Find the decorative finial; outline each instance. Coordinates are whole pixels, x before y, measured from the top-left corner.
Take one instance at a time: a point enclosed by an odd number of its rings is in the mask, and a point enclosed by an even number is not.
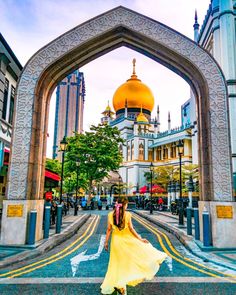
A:
[[[195,23],[199,23],[198,22],[197,10],[195,8]]]
[[[158,104],[157,109],[157,113],[159,114],[160,113],[159,106]]]
[[[108,107],[109,105],[109,99],[108,101]]]
[[[170,112],[168,112],[168,122],[172,121],[171,120],[170,116]]]
[[[136,59],[134,57],[133,62],[133,75],[136,75],[135,68],[136,63]]]

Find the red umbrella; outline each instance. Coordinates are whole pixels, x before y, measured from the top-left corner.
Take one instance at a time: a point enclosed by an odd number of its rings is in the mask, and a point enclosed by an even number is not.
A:
[[[159,185],[153,185],[152,188],[152,193],[163,193],[167,191]]]
[[[146,193],[148,189],[147,190],[147,186],[144,186],[139,189],[139,193],[144,194],[142,193]]]

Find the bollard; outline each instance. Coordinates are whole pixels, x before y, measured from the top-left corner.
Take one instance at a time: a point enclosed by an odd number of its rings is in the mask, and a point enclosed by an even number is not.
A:
[[[192,208],[188,207],[187,210],[187,235],[192,235]]]
[[[45,206],[44,209],[45,210],[44,213],[44,237],[43,235],[44,239],[50,238],[49,237],[50,221],[50,216],[51,206]]]
[[[56,225],[56,233],[60,233],[61,232],[62,218],[62,205],[57,205],[57,210]]]
[[[200,232],[199,217],[199,209],[197,208],[193,208],[194,212],[194,218],[195,234],[195,238],[196,240],[200,240]]]
[[[211,234],[210,221],[210,217],[209,212],[204,210],[202,214],[203,222],[203,246],[207,247],[211,245]]]
[[[28,234],[27,244],[30,245],[34,245],[35,243],[36,224],[37,216],[37,211],[35,210],[34,210],[30,211],[29,227]]]

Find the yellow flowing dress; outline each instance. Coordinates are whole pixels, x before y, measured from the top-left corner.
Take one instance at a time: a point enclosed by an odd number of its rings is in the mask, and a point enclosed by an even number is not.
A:
[[[119,288],[126,288],[126,285],[134,286],[145,280],[151,280],[155,275],[159,269],[161,263],[167,258],[167,254],[156,249],[149,243],[145,243],[137,239],[129,230],[128,224],[131,219],[131,212],[125,212],[125,228],[121,230],[113,224],[113,212],[108,213],[108,221],[112,226],[112,235],[110,247],[110,256],[107,273],[101,287],[102,294],[111,294],[115,291],[114,287]]]

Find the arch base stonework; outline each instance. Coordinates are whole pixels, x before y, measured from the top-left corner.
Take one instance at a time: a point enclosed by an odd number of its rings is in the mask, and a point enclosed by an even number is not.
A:
[[[13,238],[20,235],[19,244],[26,240],[26,228],[28,221],[28,213],[32,208],[38,211],[37,228],[37,239],[42,238],[42,202],[44,186],[44,173],[46,152],[47,129],[49,105],[51,94],[57,83],[72,71],[108,52],[121,46],[126,46],[142,53],[169,68],[182,77],[189,83],[196,98],[197,105],[200,182],[200,214],[204,207],[210,211],[213,231],[212,239],[214,247],[231,247],[236,244],[236,232],[232,224],[236,222],[235,214],[230,218],[219,218],[216,213],[216,205],[226,204],[234,210],[235,208],[232,191],[232,170],[228,110],[227,89],[225,79],[219,66],[210,54],[191,40],[170,28],[158,22],[138,13],[123,7],[118,7],[80,25],[56,39],[41,49],[30,59],[25,67],[19,80],[16,95],[16,102],[11,155],[7,194],[7,199],[4,203],[1,242],[7,244],[17,244]],[[10,217],[8,213],[11,203],[23,205],[24,216],[18,217]],[[223,233],[229,233],[230,241],[224,234],[224,239],[219,240]]]

